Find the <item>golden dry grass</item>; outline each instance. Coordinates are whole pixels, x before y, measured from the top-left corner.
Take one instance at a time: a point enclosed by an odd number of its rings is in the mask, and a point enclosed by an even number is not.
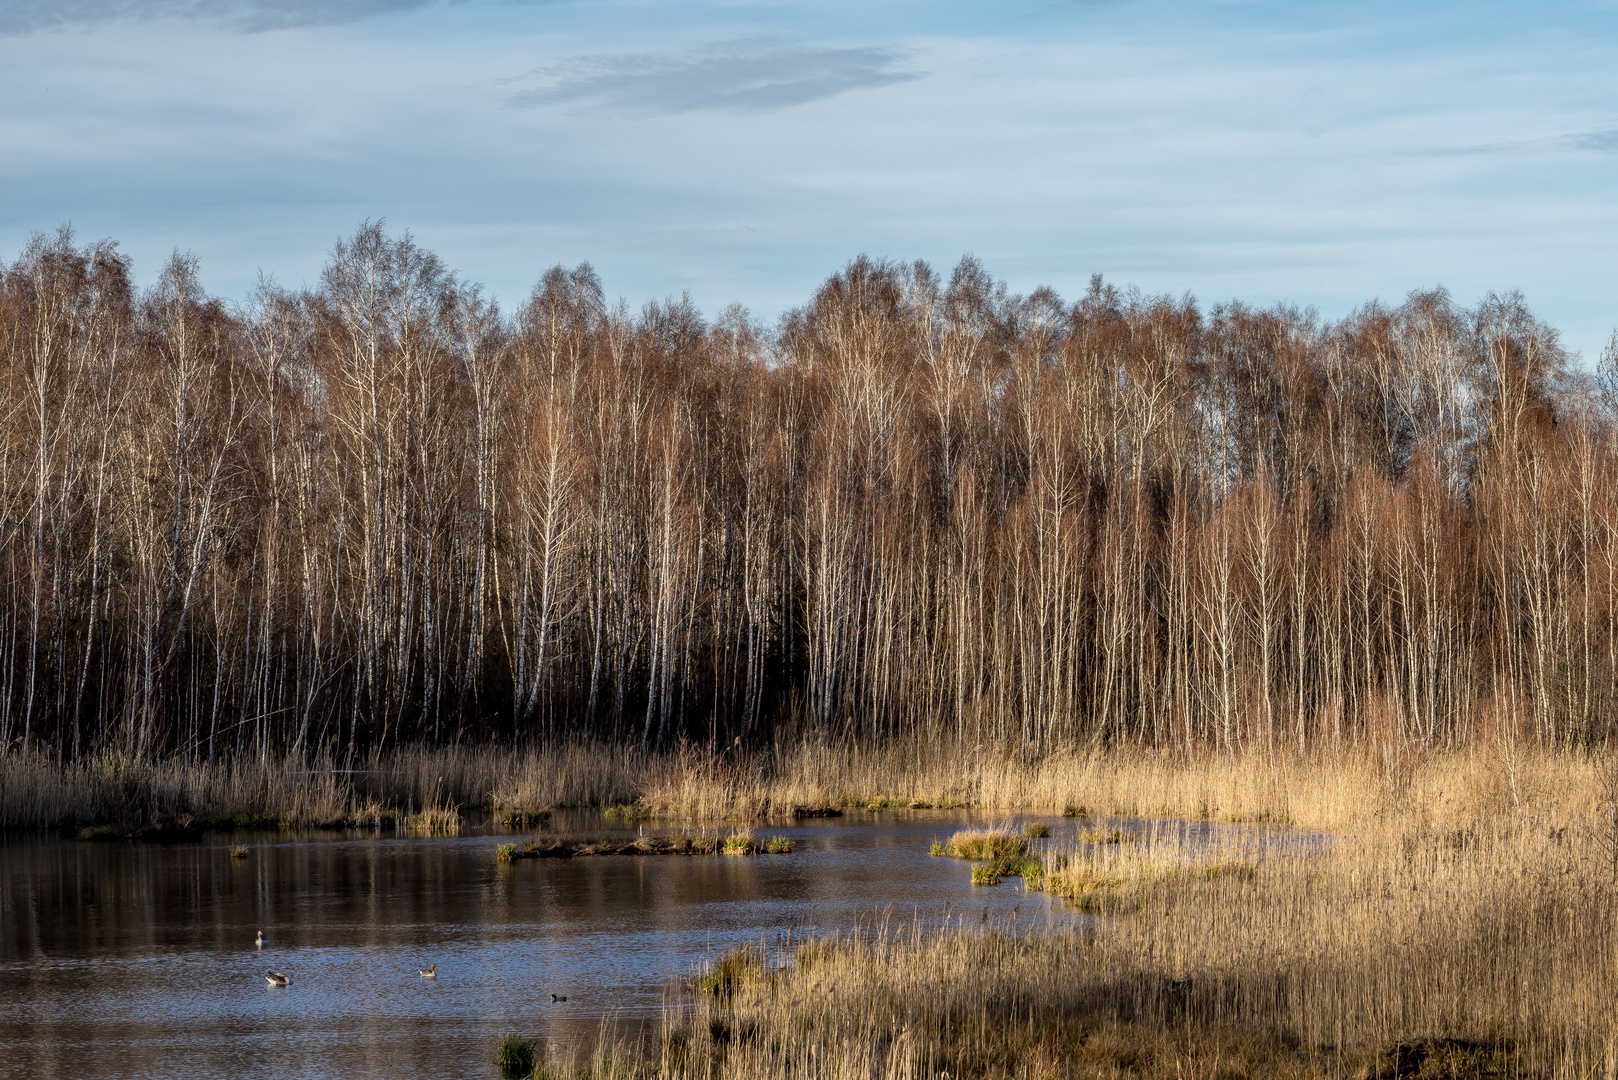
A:
[[[39,828],[137,808],[142,816],[240,812],[279,820],[380,819],[399,806],[480,802],[526,810],[563,804],[632,805],[638,814],[747,823],[805,807],[865,807],[879,797],[1009,812],[1083,805],[1091,815],[1207,819],[1227,841],[1195,844],[1170,823],[1127,844],[1055,842],[1030,882],[1097,916],[1092,927],[1059,933],[967,926],[936,934],[890,933],[823,941],[770,960],[774,969],[671,1015],[663,1043],[637,1054],[603,1044],[588,1063],[594,1074],[713,1080],[779,1077],[1137,1077],[1618,1076],[1618,881],[1613,871],[1607,758],[1597,754],[1536,752],[1483,745],[1455,752],[1411,748],[1284,756],[1168,756],[1129,749],[1060,754],[1029,764],[988,750],[961,755],[934,748],[857,749],[805,743],[758,755],[663,754],[580,746],[518,751],[403,751],[370,759],[350,774],[294,761],[189,767],[105,759],[66,768],[13,756],[0,761],[0,824]],[[1305,844],[1285,821],[1330,835]]]
[[[433,801],[531,816],[555,806],[626,806],[633,815],[702,822],[778,820],[819,808],[922,804],[1010,812],[1084,806],[1088,815],[1285,823],[1338,832],[1410,815],[1434,829],[1463,828],[1509,813],[1519,818],[1586,818],[1596,814],[1603,790],[1598,759],[1580,753],[1511,751],[1484,745],[1454,752],[1395,746],[1386,752],[1354,751],[1286,755],[1166,754],[1126,747],[1058,753],[1030,762],[988,747],[959,752],[933,743],[875,748],[806,741],[755,753],[732,751],[710,757],[695,747],[660,753],[580,742],[524,748],[408,748],[346,762],[332,757],[222,760],[214,764],[127,759],[112,752],[66,766],[36,754],[0,756],[0,829],[55,828],[70,824],[238,815],[296,825],[343,821],[374,823]]]
[[[1026,838],[1008,827],[989,827],[956,831],[944,845],[945,853],[954,858],[981,861],[1015,858],[1027,854],[1028,842]]]
[[[731,984],[729,993],[669,1013],[661,1042],[634,1055],[603,1043],[590,1060],[598,1071],[671,1080],[793,1078],[1169,1078],[1614,1077],[1618,1068],[1618,890],[1602,757],[1573,754],[1501,755],[1478,751],[1279,759],[1170,759],[1126,752],[984,768],[971,789],[978,806],[1086,805],[1099,814],[1159,814],[1214,821],[1212,841],[1173,821],[1136,831],[1134,844],[1068,843],[1043,853],[1045,871],[1028,879],[1096,917],[1074,931],[966,924],[924,934],[898,926],[777,951]],[[1324,830],[1313,835],[1273,823],[1288,819]]]
[[[1060,932],[966,925],[924,935],[900,930],[821,941],[773,957],[774,975],[738,984],[729,1003],[699,1001],[694,1015],[671,1013],[665,1050],[641,1068],[659,1077],[1132,1077],[1613,1076],[1618,1058],[1618,903],[1605,845],[1609,836],[1586,761],[1550,758],[1520,764],[1518,798],[1463,790],[1487,766],[1457,755],[1402,775],[1411,798],[1400,802],[1379,788],[1359,793],[1372,810],[1317,843],[1275,826],[1226,831],[1227,841],[1199,844],[1171,826],[1137,844],[1074,847],[1047,855],[1046,886],[1100,915],[1088,928]]]

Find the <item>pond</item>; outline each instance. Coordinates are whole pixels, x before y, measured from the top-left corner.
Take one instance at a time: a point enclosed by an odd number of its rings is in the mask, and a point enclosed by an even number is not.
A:
[[[996,888],[971,888],[967,864],[928,856],[930,841],[993,818],[948,811],[856,812],[757,832],[790,837],[796,850],[781,856],[605,856],[496,863],[497,845],[527,838],[487,822],[435,839],[392,832],[220,835],[192,844],[87,843],[17,836],[0,844],[0,1070],[20,1076],[233,1078],[263,1073],[306,1077],[493,1078],[493,1048],[502,1035],[592,1041],[604,1024],[652,1025],[684,999],[678,983],[708,956],[749,941],[778,946],[806,935],[849,931],[859,926],[1003,919],[1068,926],[1084,917],[1013,879]],[[613,835],[597,811],[562,811],[550,825],[565,834]],[[1017,815],[1050,825],[1053,844],[1072,844],[1079,824],[1053,815]],[[262,976],[273,968],[291,976],[291,986],[273,989]],[[1199,834],[1228,827],[1176,823]],[[436,962],[438,978],[422,979],[416,971]],[[248,845],[247,858],[231,858],[232,844]],[[268,937],[262,952],[253,943],[259,929]]]

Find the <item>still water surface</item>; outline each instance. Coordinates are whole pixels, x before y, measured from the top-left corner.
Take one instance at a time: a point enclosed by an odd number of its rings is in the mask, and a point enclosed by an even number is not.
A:
[[[212,837],[200,844],[88,844],[43,837],[0,842],[0,1076],[236,1078],[250,1073],[306,1077],[491,1078],[493,1045],[508,1031],[540,1038],[593,1040],[604,1020],[628,1027],[651,1025],[683,999],[674,984],[708,956],[743,942],[847,931],[861,925],[1013,918],[1038,925],[1070,925],[1082,917],[1012,880],[997,888],[971,889],[967,864],[928,856],[930,842],[979,819],[968,813],[911,811],[806,822],[762,833],[788,835],[797,847],[786,856],[610,856],[495,863],[497,844],[524,839],[496,826],[473,827],[450,839],[374,833]],[[562,812],[551,824],[563,833],[609,835],[598,814]],[[1077,823],[1044,816],[1058,845],[1071,843]],[[274,968],[292,976],[291,987],[269,989],[262,974]],[[416,969],[437,962],[437,980],[418,978]],[[231,859],[229,846],[248,843],[248,859]],[[262,953],[252,943],[261,928],[269,941]]]

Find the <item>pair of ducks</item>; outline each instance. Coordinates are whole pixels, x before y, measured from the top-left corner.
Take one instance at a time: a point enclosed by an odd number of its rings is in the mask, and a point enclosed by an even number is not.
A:
[[[287,987],[290,983],[290,977],[284,973],[276,971],[271,971],[264,976],[271,987]],[[421,978],[436,978],[438,964],[434,963],[427,969],[417,971]],[[266,939],[262,931],[258,931],[255,941],[256,948],[263,949]],[[552,995],[554,1001],[556,995]]]
[[[287,987],[290,983],[290,977],[281,972],[271,971],[264,976],[271,987]],[[417,971],[422,978],[436,978],[436,972],[437,964],[432,964],[429,969]],[[555,1000],[555,994],[552,999]]]

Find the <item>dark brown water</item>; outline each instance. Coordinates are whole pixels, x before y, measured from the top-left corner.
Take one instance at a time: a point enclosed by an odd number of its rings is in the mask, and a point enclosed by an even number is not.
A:
[[[495,846],[519,838],[497,827],[467,830],[452,839],[378,834],[216,837],[199,844],[94,844],[16,837],[0,844],[0,1077],[297,1077],[493,1078],[493,1046],[508,1032],[541,1038],[593,1040],[605,1018],[633,1031],[682,1001],[668,986],[712,954],[744,942],[847,930],[885,918],[897,923],[1000,918],[1068,924],[1079,917],[1013,879],[996,888],[971,888],[967,863],[928,857],[929,842],[976,820],[968,813],[916,811],[831,819],[761,832],[789,835],[797,849],[787,856],[617,856],[496,864]],[[565,831],[605,835],[599,815],[583,814],[552,823]],[[1046,816],[1056,844],[1071,843],[1076,823]],[[269,988],[262,975],[273,968],[292,976],[289,988]],[[232,842],[250,845],[246,860],[228,856]],[[421,979],[416,969],[437,962],[439,978]],[[252,943],[259,928],[269,937],[262,953]]]

